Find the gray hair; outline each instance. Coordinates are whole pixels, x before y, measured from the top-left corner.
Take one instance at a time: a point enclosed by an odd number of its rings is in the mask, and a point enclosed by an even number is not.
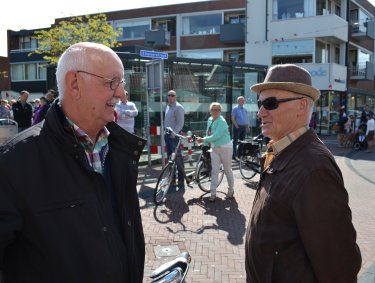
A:
[[[209,110],[211,110],[213,106],[217,106],[221,109],[219,110],[222,110],[221,104],[218,102],[212,102],[210,106]]]
[[[81,42],[72,45],[64,51],[59,60],[57,66],[56,75],[57,87],[59,92],[60,100],[63,100],[65,93],[65,80],[66,74],[70,71],[76,71],[84,68],[87,64],[87,58],[86,54],[88,49],[95,49],[100,50],[104,52],[110,52],[115,53],[112,49],[104,45],[96,43],[88,42]]]

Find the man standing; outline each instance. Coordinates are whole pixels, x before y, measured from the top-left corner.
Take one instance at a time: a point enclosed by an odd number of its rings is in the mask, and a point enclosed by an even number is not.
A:
[[[121,96],[120,101],[116,104],[115,111],[116,109],[118,115],[117,122],[120,126],[126,130],[131,133],[134,133],[135,118],[138,114],[138,111],[135,104],[134,103],[129,101],[129,96],[127,91],[125,90],[123,95]]]
[[[31,104],[27,102],[29,96],[29,92],[25,90],[24,90],[20,92],[20,96],[18,101],[12,105],[13,116],[15,121],[18,123],[18,132],[20,132],[30,127],[32,123],[32,116],[33,112]]]
[[[113,122],[115,104],[124,92],[124,68],[121,60],[113,50],[101,44],[82,42],[70,46],[61,56],[57,66],[56,76],[60,99],[54,102],[48,112],[44,121],[15,137],[12,141],[0,149],[0,170],[4,176],[0,188],[0,266],[5,282],[37,282],[41,283],[60,282],[90,282],[97,283],[110,282],[141,283],[143,279],[145,244],[136,185],[137,181],[139,158],[146,141],[129,133]],[[20,179],[19,170],[28,170]]]
[[[176,133],[180,133],[183,127],[184,123],[184,114],[185,114],[183,106],[177,102],[177,93],[173,90],[168,91],[168,103],[165,114],[164,125],[165,129],[169,127]],[[173,153],[178,143],[178,139],[174,136],[169,134],[165,134],[164,139],[166,144],[168,157]],[[178,186],[184,186],[184,178],[180,166],[177,166],[178,172]],[[183,167],[184,165],[183,163],[181,150],[180,148],[178,156],[179,160],[179,164]]]
[[[356,242],[356,232],[352,223],[351,211],[348,204],[348,194],[345,188],[341,172],[332,155],[313,130],[308,127],[314,103],[320,96],[320,91],[312,86],[311,77],[307,70],[293,64],[284,64],[270,68],[263,83],[255,84],[250,88],[259,95],[259,110],[258,115],[261,120],[262,133],[271,139],[268,149],[253,205],[246,236],[245,250],[247,283],[276,282],[289,283],[312,282],[329,282],[352,283],[357,282],[357,274],[361,267],[361,254]]]
[[[366,124],[367,122],[367,117],[370,113],[373,117],[374,113],[370,110],[370,106],[369,105],[365,105],[363,110],[361,114],[360,120],[361,124]]]
[[[243,96],[238,96],[237,101],[238,105],[234,107],[232,111],[231,118],[233,126],[233,154],[232,159],[236,161],[237,150],[238,140],[244,140],[246,136],[246,131],[248,127],[248,122],[247,111],[244,107],[245,99]]]

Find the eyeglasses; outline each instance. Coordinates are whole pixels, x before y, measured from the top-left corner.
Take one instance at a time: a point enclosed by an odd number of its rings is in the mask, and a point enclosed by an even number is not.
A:
[[[275,97],[270,97],[263,100],[264,101],[258,100],[258,106],[260,110],[261,106],[262,106],[267,110],[274,110],[278,108],[280,103],[287,102],[295,100],[299,100],[304,98],[306,97],[294,97],[290,98],[278,99]]]
[[[221,109],[213,108],[212,107],[211,111],[221,111]]]
[[[168,97],[175,97],[177,95],[174,95],[168,94]]]
[[[117,77],[111,78],[113,79],[106,78],[102,76],[98,75],[85,71],[81,70],[78,70],[75,72],[79,73],[83,73],[87,74],[104,79],[108,83],[110,84],[110,89],[112,90],[116,90],[119,86],[121,84],[125,85],[126,84],[123,78],[121,81],[121,79]]]

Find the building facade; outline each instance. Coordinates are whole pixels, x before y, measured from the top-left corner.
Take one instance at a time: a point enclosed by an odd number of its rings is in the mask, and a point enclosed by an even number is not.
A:
[[[263,80],[265,68],[274,64],[287,63],[296,63],[306,68],[312,76],[314,86],[321,90],[322,96],[316,105],[317,123],[317,131],[321,134],[332,134],[332,126],[342,113],[358,115],[366,103],[374,108],[375,87],[374,82],[374,22],[375,8],[366,0],[276,0],[255,1],[234,0],[219,0],[154,7],[110,12],[104,12],[113,28],[122,30],[118,40],[122,43],[122,47],[116,48],[124,62],[127,86],[131,98],[141,110],[145,107],[144,103],[150,95],[146,90],[146,64],[152,59],[140,57],[140,50],[157,50],[168,54],[168,60],[165,60],[164,85],[164,95],[170,89],[174,88],[186,106],[188,121],[201,123],[208,114],[208,104],[216,99],[223,103],[224,113],[229,122],[230,110],[240,94],[245,96],[254,135],[257,130],[256,114],[257,110],[256,95],[249,90],[250,85]],[[8,31],[8,42],[11,82],[11,89],[17,92],[25,88],[38,97],[53,86],[53,72],[47,72],[47,63],[38,55],[27,56],[38,44],[32,37],[34,30],[22,30],[20,31]],[[136,118],[138,131],[143,130],[145,123],[145,116]],[[158,123],[159,108],[151,107],[156,113],[150,113],[151,121]],[[160,98],[152,97],[148,103],[156,102]],[[59,18],[58,22],[69,18]]]
[[[305,67],[313,77],[313,85],[321,91],[322,95],[316,105],[317,123],[317,132],[323,134],[332,133],[332,126],[339,119],[340,115],[355,115],[358,119],[363,107],[367,103],[373,110],[375,105],[374,62],[374,25],[375,7],[365,0],[350,1],[346,0],[268,0],[264,1],[248,1],[247,8],[247,27],[246,62],[259,63],[270,65],[284,63],[294,63]]]

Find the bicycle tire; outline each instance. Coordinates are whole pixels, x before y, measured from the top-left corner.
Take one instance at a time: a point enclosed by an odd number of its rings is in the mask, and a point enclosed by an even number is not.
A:
[[[211,180],[211,171],[207,173],[207,169],[204,165],[204,162],[200,160],[197,166],[196,177],[196,181],[198,185],[199,188],[204,192],[210,192]],[[218,186],[220,185],[222,181],[224,176],[224,171],[222,163],[220,166],[220,170],[218,178]]]
[[[243,178],[247,180],[251,179],[255,176],[257,172],[254,168],[254,165],[252,164],[256,163],[259,167],[260,165],[258,159],[256,156],[241,156],[240,159],[239,165],[240,173]]]
[[[154,202],[156,205],[160,205],[164,201],[165,197],[168,192],[173,180],[175,176],[175,168],[174,164],[172,164],[168,163],[162,170],[162,171],[158,179],[154,192]]]

